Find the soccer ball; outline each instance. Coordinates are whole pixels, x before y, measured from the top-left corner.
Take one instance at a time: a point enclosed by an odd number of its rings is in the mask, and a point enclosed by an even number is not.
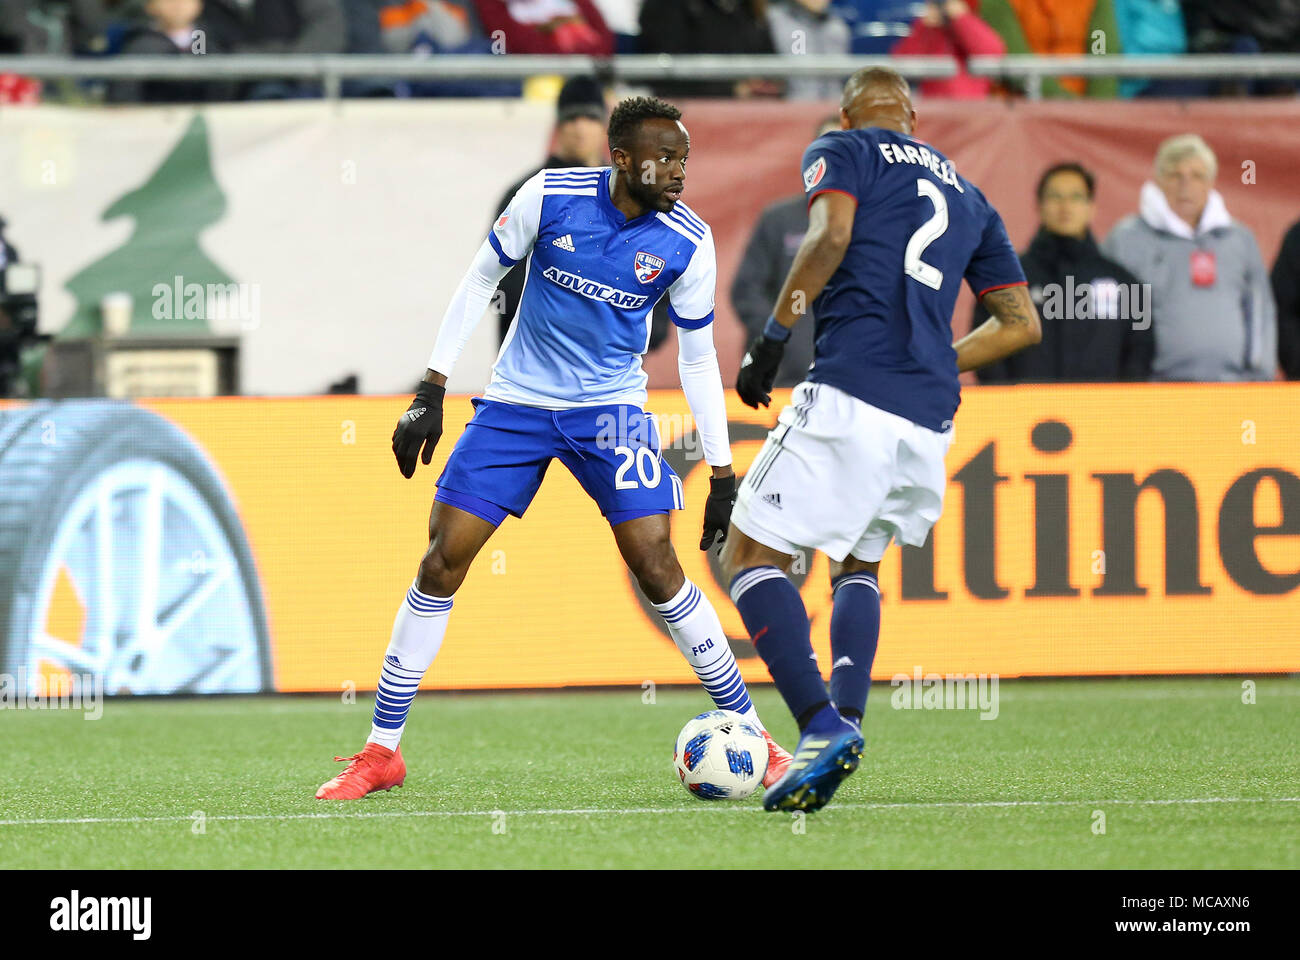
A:
[[[739,799],[751,795],[762,782],[768,763],[768,748],[761,731],[737,712],[723,710],[713,710],[696,716],[686,724],[676,739],[674,762],[678,775],[688,792],[700,799]]]

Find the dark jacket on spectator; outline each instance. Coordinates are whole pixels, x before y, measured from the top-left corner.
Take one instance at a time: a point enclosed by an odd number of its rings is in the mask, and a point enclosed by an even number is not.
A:
[[[1137,278],[1119,264],[1103,255],[1091,234],[1081,240],[1040,229],[1027,249],[1020,256],[1032,297],[1039,308],[1042,326],[1042,342],[976,372],[980,383],[1049,382],[1101,382],[1149,379],[1155,342],[1151,328],[1135,331],[1132,320],[1116,316],[1105,304],[1115,302],[1104,296],[1090,298],[1093,312],[1112,316],[1095,318],[1068,318],[1078,304],[1078,294],[1065,295],[1087,283],[1094,291],[1113,284],[1137,284]],[[977,306],[973,326],[981,325],[989,315],[982,305]],[[1058,316],[1059,310],[1043,308],[1053,294],[1052,304],[1068,307],[1067,317]],[[1056,291],[1044,290],[1051,284],[1060,285]]]
[[[204,0],[201,20],[206,32],[209,48],[215,47],[226,52],[240,52],[249,39],[251,26],[249,14],[239,0]]]
[[[1190,52],[1294,52],[1300,39],[1300,0],[1186,0],[1181,0]],[[1251,41],[1243,46],[1242,40]]]
[[[498,285],[492,301],[493,308],[497,311],[499,340],[503,342],[516,313],[523,290],[527,263],[521,262],[511,268]],[[541,167],[530,171],[513,184],[500,198],[493,221],[505,211],[514,196],[526,181],[542,169],[549,169],[572,166],[572,162],[551,154]],[[663,297],[654,308],[648,351],[654,350],[666,339],[670,322],[666,310],[668,297]]]
[[[63,0],[59,4],[46,0],[0,0],[0,53],[39,54],[72,54],[102,53],[106,44],[105,34],[110,19],[103,0]]]
[[[645,0],[640,17],[640,48],[642,53],[667,53],[766,54],[774,51],[769,25],[753,14],[751,0]],[[731,97],[735,86],[731,80],[719,81],[667,81],[654,84],[656,94],[667,97]]]
[[[1277,307],[1278,343],[1279,362],[1287,379],[1300,380],[1300,222],[1296,222],[1286,234],[1271,273],[1271,280]]]
[[[385,52],[381,41],[380,18],[380,10],[384,5],[383,0],[341,0],[346,26],[346,52],[351,53],[378,54]]]
[[[236,96],[237,85],[229,81],[169,80],[115,80],[107,90],[107,101],[117,103],[198,103],[229,100]],[[202,49],[182,49],[170,38],[149,24],[140,24],[125,35],[120,55],[165,56],[197,56],[200,52],[205,56],[228,52],[222,45],[220,34],[210,30],[205,20],[201,19],[195,23],[195,30],[204,32]]]
[[[250,4],[235,0],[204,0],[203,19],[207,25],[209,44],[215,39],[223,49],[230,52],[269,53],[338,53],[346,51],[350,43],[349,21],[352,15],[345,17],[343,0],[251,0]],[[364,0],[346,0],[349,4],[361,7],[356,16],[365,17]]]
[[[784,282],[808,227],[807,201],[802,194],[774,203],[763,210],[751,235],[731,287],[732,305],[751,338],[760,333],[772,311]],[[779,387],[793,387],[803,380],[813,360],[815,321],[811,309],[799,319],[791,335],[778,370],[775,385]]]
[[[346,23],[340,0],[254,0],[251,12],[249,38],[246,51],[260,53],[341,53],[346,49],[347,39]]]

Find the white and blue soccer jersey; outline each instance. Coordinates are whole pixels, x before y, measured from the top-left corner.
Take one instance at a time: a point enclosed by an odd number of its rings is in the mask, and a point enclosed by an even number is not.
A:
[[[526,278],[517,312],[497,359],[484,395],[487,399],[550,409],[612,404],[645,405],[647,378],[640,359],[648,348],[652,308],[667,291],[669,317],[681,328],[702,328],[713,320],[716,273],[714,243],[709,226],[680,201],[668,212],[649,211],[629,221],[609,199],[613,168],[561,168],[542,170],[522,186],[492,228],[488,239],[503,266],[526,260]]]

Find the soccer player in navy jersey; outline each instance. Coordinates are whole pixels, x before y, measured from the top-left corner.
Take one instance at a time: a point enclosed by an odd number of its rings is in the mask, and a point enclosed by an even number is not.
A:
[[[853,75],[843,89],[839,129],[815,139],[803,156],[803,180],[810,207],[810,224],[763,334],[754,341],[743,361],[736,388],[745,404],[766,406],[789,331],[808,304],[816,317],[816,356],[740,486],[723,555],[733,600],[802,733],[787,774],[764,793],[765,809],[816,811],[858,765],[864,742],[860,731],[880,624],[879,563],[891,540],[921,546],[941,512],[947,477],[944,463],[959,398],[959,373],[1000,359],[1040,340],[1040,322],[1001,218],[981,193],[937,149],[911,136],[917,123],[907,82],[891,69],[865,69]],[[794,554],[805,546],[821,550],[830,558],[833,602],[830,636],[833,664],[827,689],[810,644],[809,620],[798,591],[787,576]],[[954,344],[950,319],[963,277],[992,317]]]
[[[699,589],[686,579],[670,542],[668,512],[683,507],[682,482],[663,458],[653,418],[643,411],[647,396],[641,358],[648,346],[652,307],[666,294],[670,318],[678,328],[680,377],[712,474],[705,508],[701,551],[725,538],[735,493],[723,389],[713,342],[715,255],[711,229],[681,201],[690,143],[678,109],[658,99],[637,97],[619,103],[608,122],[612,167],[544,169],[524,183],[493,226],[447,309],[422,384],[393,434],[393,449],[403,476],[413,476],[418,456],[427,466],[441,435],[445,381],[503,275],[522,259],[527,271],[518,309],[492,371],[492,378],[439,478],[429,524],[429,545],[395,621],[380,673],[370,738],[344,771],[317,790],[318,799],[354,799],[401,784],[407,771],[398,744],[417,688],[442,643],[456,592],[474,558],[506,516],[523,516],[552,459],[559,459],[600,507],[624,560],[718,708],[740,712],[766,739],[769,754],[765,786],[779,779],[791,757],[765,733],[715,611]]]

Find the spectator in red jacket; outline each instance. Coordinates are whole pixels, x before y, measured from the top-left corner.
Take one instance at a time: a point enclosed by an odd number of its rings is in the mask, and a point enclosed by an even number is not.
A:
[[[927,0],[923,14],[913,22],[910,35],[900,40],[891,50],[892,54],[902,56],[952,56],[957,60],[958,72],[953,78],[921,80],[920,89],[923,96],[962,99],[976,99],[988,97],[992,82],[987,78],[973,76],[966,70],[966,60],[972,56],[1000,56],[1006,53],[1005,44],[1000,36],[977,15],[979,0]]]
[[[0,104],[34,104],[40,101],[41,82],[37,79],[10,73],[0,73]]]
[[[614,38],[592,0],[475,0],[480,19],[493,45],[494,52],[530,54],[570,54],[611,55],[614,48]],[[504,50],[497,51],[497,39],[503,40]]]

